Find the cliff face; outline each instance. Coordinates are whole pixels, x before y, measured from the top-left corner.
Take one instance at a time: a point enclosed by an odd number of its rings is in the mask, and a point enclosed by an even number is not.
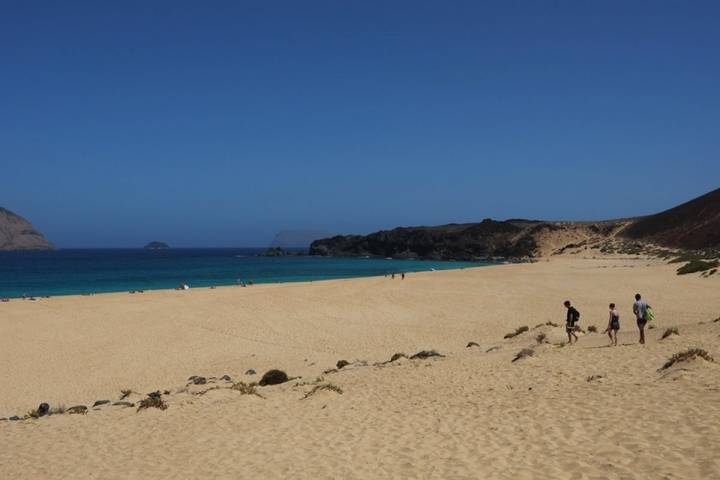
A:
[[[0,250],[48,250],[54,248],[52,244],[25,219],[4,208],[0,207]]]

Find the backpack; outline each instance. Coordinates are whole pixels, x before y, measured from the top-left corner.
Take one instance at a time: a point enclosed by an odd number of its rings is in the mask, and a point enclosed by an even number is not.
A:
[[[645,316],[645,320],[648,321],[652,321],[654,318],[654,312],[650,306],[648,305],[646,309]]]
[[[573,323],[575,323],[579,322],[580,318],[580,313],[576,308],[572,307],[572,312],[571,314],[573,319]]]

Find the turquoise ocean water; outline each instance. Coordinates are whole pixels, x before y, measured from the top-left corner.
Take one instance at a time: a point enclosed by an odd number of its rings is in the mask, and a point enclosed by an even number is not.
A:
[[[396,272],[411,272],[483,266],[494,262],[464,262],[359,258],[314,257],[304,256],[270,257],[259,256],[263,249],[198,249],[147,250],[139,249],[64,249],[53,251],[21,252],[0,252],[0,297],[60,295],[174,288],[183,282],[193,287],[232,285],[240,282],[269,283],[334,279],[384,275]]]

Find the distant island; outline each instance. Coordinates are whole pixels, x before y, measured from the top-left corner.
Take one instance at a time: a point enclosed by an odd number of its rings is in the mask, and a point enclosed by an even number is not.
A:
[[[144,246],[144,249],[148,250],[152,250],[169,249],[170,247],[167,243],[159,241],[153,241]]]
[[[44,237],[43,234],[36,230],[29,221],[5,208],[0,207],[0,250],[50,250],[54,249],[53,244]]]

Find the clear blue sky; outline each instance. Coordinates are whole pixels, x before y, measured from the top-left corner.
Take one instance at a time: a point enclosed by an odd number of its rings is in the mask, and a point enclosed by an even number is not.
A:
[[[332,1],[214,2],[2,2],[0,10],[0,205],[26,216],[59,246],[137,246],[156,238],[178,246],[264,246],[282,229],[316,229],[362,233],[393,226],[475,221],[485,218],[599,219],[644,214],[661,210],[720,186],[720,2],[649,1],[558,2]]]

